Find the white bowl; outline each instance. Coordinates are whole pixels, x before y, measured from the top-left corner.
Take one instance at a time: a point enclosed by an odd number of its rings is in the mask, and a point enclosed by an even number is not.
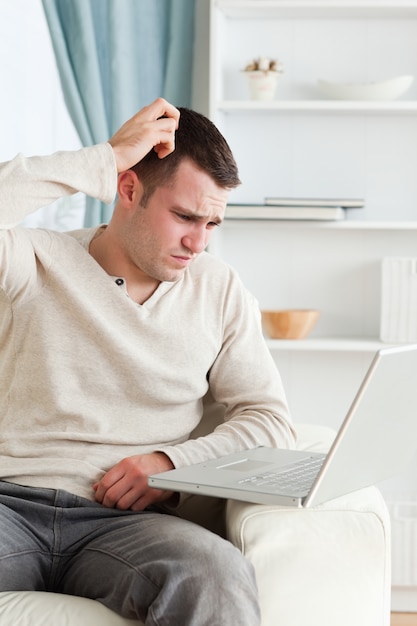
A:
[[[397,99],[407,91],[415,78],[410,75],[406,75],[379,82],[339,84],[319,79],[318,84],[323,94],[332,99],[353,100],[390,100]]]

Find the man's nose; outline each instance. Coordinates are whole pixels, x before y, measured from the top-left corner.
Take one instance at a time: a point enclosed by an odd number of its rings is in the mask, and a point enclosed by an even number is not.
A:
[[[197,254],[203,251],[206,247],[208,243],[209,237],[208,231],[204,228],[198,228],[189,233],[183,237],[182,242],[183,245],[194,254]]]

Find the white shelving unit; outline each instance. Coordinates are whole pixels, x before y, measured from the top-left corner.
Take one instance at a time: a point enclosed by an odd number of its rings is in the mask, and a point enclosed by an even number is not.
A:
[[[237,267],[264,308],[300,306],[319,308],[324,312],[316,332],[324,334],[319,348],[328,351],[327,336],[341,337],[344,352],[359,343],[345,338],[358,335],[362,343],[375,346],[373,338],[379,335],[380,262],[384,256],[414,256],[416,247],[417,189],[414,173],[417,167],[417,84],[402,99],[393,101],[346,101],[323,99],[317,87],[318,77],[325,77],[342,82],[383,79],[396,74],[417,74],[417,2],[394,0],[211,0],[209,114],[224,132],[237,158],[244,184],[232,193],[231,201],[262,203],[265,196],[345,196],[365,198],[365,209],[348,211],[348,221],[335,223],[248,222],[228,221],[212,249]],[[248,99],[243,68],[248,60],[262,55],[278,58],[284,65],[284,76],[273,101],[256,101]],[[328,306],[326,287],[338,295],[338,306]],[[348,317],[353,307],[363,322],[361,329]],[[342,287],[338,290],[335,282],[338,272]],[[372,281],[371,297],[365,292]],[[247,256],[247,249],[253,250],[253,256]],[[356,267],[349,275],[349,264]]]
[[[299,340],[287,340],[267,339],[267,344],[272,352],[277,351],[324,352],[346,352],[373,353],[378,350],[387,346],[377,338],[370,338],[366,339],[354,337],[343,338],[335,337],[337,338],[328,337],[326,338],[318,338]]]
[[[267,340],[281,373],[295,420],[339,426],[375,351],[385,345],[379,339],[381,283],[381,260],[387,256],[417,256],[417,44],[417,0],[211,0],[208,111],[227,139],[237,159],[243,184],[231,194],[231,202],[262,203],[266,196],[299,197],[364,197],[366,208],[349,210],[346,222],[303,222],[226,220],[215,236],[210,250],[237,268],[247,286],[256,295],[262,308],[318,308],[322,314],[309,338],[298,341]],[[376,81],[407,74],[415,75],[416,80],[403,98],[393,101],[341,101],[324,99],[318,88],[318,78],[342,83]],[[278,58],[285,67],[273,102],[249,101],[243,68],[251,59],[261,56]],[[407,533],[397,532],[403,522],[393,519],[396,535],[393,556],[396,572],[403,570],[401,558],[408,561],[415,547],[406,542],[411,526],[417,534],[417,520],[407,520]],[[417,610],[417,588],[413,579],[401,576],[392,601],[395,609]],[[411,502],[416,511],[417,484],[400,478],[386,494],[390,502]],[[417,553],[413,557],[417,569]]]
[[[255,103],[250,101],[234,100],[225,100],[218,102],[217,107],[218,111],[233,113],[243,111],[249,113],[259,114],[261,112],[301,112],[335,114],[342,113],[385,114],[406,114],[417,115],[417,102],[412,101],[408,102],[373,102],[316,100],[304,101],[299,100],[273,101],[260,101]]]
[[[257,19],[261,17],[268,19],[275,18],[281,19],[286,18],[326,18],[333,17],[337,19],[350,18],[385,18],[408,17],[415,18],[417,14],[416,6],[414,0],[398,1],[392,0],[286,0],[221,0],[215,4],[218,4],[225,16],[237,19]]]

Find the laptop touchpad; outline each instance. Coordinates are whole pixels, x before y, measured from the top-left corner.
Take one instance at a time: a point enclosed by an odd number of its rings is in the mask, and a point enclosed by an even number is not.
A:
[[[247,459],[242,459],[237,461],[223,465],[217,466],[216,469],[228,469],[236,471],[240,471],[249,472],[254,471],[260,468],[264,468],[265,466],[269,466],[273,463]]]

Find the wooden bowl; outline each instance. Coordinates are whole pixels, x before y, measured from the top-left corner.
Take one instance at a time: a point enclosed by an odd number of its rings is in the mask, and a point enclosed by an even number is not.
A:
[[[311,331],[315,325],[321,313],[317,310],[309,309],[290,309],[288,310],[262,310],[262,321],[263,329],[270,338],[279,339],[300,339],[306,337]]]

